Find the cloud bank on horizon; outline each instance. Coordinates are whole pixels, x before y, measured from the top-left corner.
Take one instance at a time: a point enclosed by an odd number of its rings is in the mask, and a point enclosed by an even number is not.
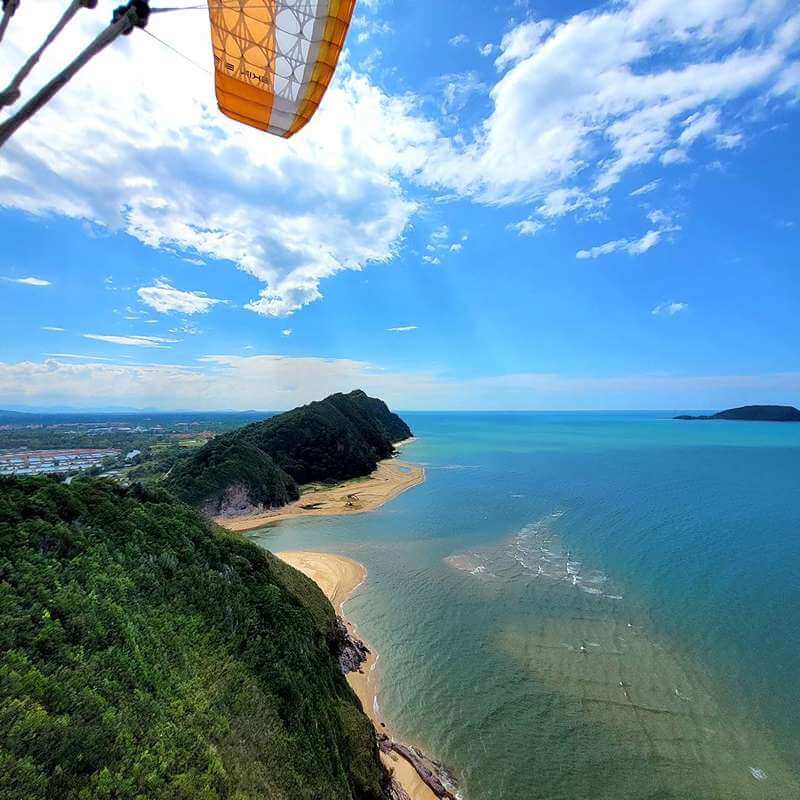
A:
[[[246,409],[285,410],[339,391],[361,388],[400,409],[494,410],[535,408],[552,410],[617,409],[634,402],[635,407],[656,409],[723,408],[736,404],[731,401],[743,392],[769,392],[786,398],[800,394],[800,372],[761,375],[729,374],[702,376],[652,374],[597,377],[541,373],[502,374],[465,379],[431,371],[389,371],[362,360],[272,355],[204,355],[194,365],[142,363],[113,364],[93,359],[71,364],[69,354],[55,354],[41,363],[0,364],[0,396],[7,405],[28,406],[41,404],[79,408],[122,407],[205,410]],[[158,343],[131,343],[139,347],[159,347]]]

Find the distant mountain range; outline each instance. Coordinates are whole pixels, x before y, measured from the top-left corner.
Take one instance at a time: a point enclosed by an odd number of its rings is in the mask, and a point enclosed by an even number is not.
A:
[[[379,399],[369,397],[360,389],[347,394],[337,393],[326,398],[216,437],[187,459],[176,464],[166,481],[166,486],[179,497],[210,515],[241,514],[264,508],[283,506],[299,497],[299,484],[336,482],[370,474],[381,460],[394,454],[394,444],[413,435],[408,425]]]
[[[788,422],[800,422],[800,410],[792,406],[768,405],[750,405],[722,411],[712,415],[699,416],[683,415],[676,416],[675,419],[682,420],[728,420],[751,421]]]

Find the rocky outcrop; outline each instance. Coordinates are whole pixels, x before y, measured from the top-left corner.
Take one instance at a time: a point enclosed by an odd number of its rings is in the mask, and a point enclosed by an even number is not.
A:
[[[341,670],[344,675],[354,672],[359,671],[368,658],[370,651],[362,641],[351,635],[342,619],[338,617],[336,622],[338,638],[338,659]]]
[[[455,787],[455,780],[452,774],[440,763],[429,758],[416,747],[405,745],[394,741],[384,734],[379,734],[379,746],[382,752],[386,753],[395,752],[411,764],[421,779],[440,800],[457,800],[456,796],[450,787]]]
[[[220,500],[210,500],[201,506],[201,511],[209,516],[233,516],[237,515],[255,513],[263,510],[263,506],[252,502],[248,488],[242,484],[234,484],[226,488]]]
[[[394,752],[411,764],[421,779],[440,800],[457,800],[454,790],[456,785],[456,780],[443,764],[429,758],[417,748],[393,741],[389,736],[382,732],[377,732],[379,750],[385,753]],[[370,651],[362,641],[351,634],[343,620],[337,616],[336,625],[338,660],[343,674],[359,671],[366,661]],[[399,783],[392,778],[389,788],[391,800],[410,800],[409,795]]]

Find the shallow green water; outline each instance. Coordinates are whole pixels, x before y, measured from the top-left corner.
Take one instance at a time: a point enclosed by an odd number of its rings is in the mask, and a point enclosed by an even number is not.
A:
[[[649,414],[407,414],[419,439],[405,450],[405,458],[427,464],[427,481],[374,514],[292,521],[253,534],[256,540],[273,550],[310,548],[347,554],[367,564],[370,578],[348,604],[348,614],[382,655],[380,707],[398,734],[454,767],[466,800],[546,798],[692,798],[800,798],[800,426],[761,423],[679,422]]]

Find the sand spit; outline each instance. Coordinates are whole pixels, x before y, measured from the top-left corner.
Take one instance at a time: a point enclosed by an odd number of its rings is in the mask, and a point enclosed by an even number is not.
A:
[[[229,517],[216,517],[215,522],[228,530],[239,532],[252,530],[285,520],[308,516],[341,515],[363,513],[377,509],[403,492],[425,481],[424,467],[393,459],[381,461],[369,477],[356,479],[332,486],[314,484],[303,487],[300,499],[286,506],[253,514]]]

